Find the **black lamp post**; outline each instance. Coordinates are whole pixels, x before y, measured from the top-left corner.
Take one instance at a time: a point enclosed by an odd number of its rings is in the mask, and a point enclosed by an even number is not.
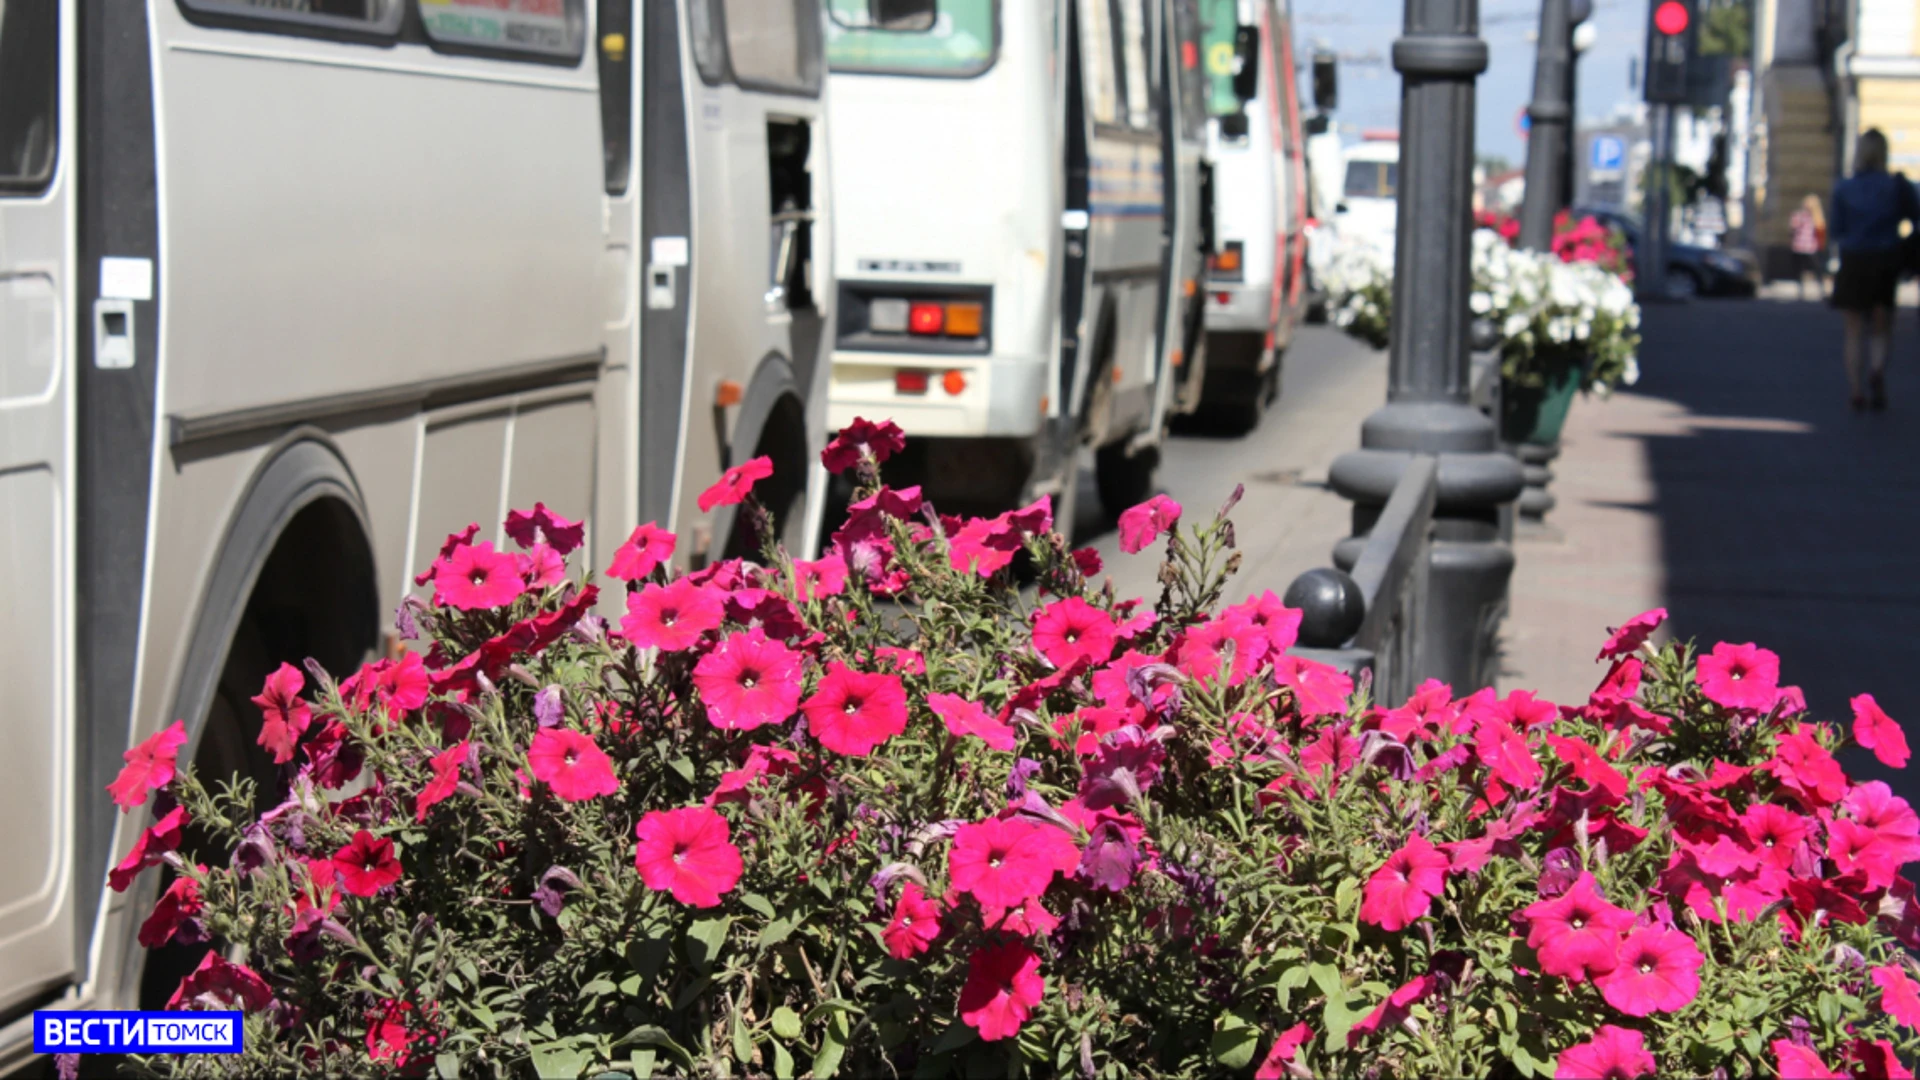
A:
[[[1553,236],[1553,219],[1559,210],[1566,180],[1572,109],[1569,90],[1572,70],[1572,20],[1569,0],[1542,0],[1533,95],[1529,110],[1528,148],[1519,244],[1523,249],[1549,251]]]

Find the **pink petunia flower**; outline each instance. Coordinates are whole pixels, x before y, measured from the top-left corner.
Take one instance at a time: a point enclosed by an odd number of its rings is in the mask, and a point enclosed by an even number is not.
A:
[[[479,530],[478,523],[470,523],[465,529],[447,535],[433,562],[428,565],[426,569],[413,577],[414,586],[424,586],[433,580],[440,564],[450,559],[457,550],[472,543]]]
[[[525,550],[543,542],[562,557],[580,547],[584,540],[584,523],[570,520],[550,510],[543,503],[537,502],[532,511],[510,511],[504,523],[504,530],[507,536]]]
[[[261,693],[250,700],[262,710],[263,724],[257,739],[259,745],[270,751],[276,764],[284,764],[291,760],[294,747],[311,722],[312,714],[309,704],[299,697],[304,685],[304,677],[298,669],[284,662],[267,677]]]
[[[195,879],[184,875],[176,878],[164,894],[157,901],[153,910],[138,931],[138,943],[149,949],[160,948],[172,940],[183,924],[199,915],[205,906]]]
[[[1393,853],[1367,880],[1359,913],[1360,920],[1390,931],[1402,930],[1426,914],[1433,899],[1444,891],[1449,859],[1422,835],[1414,832],[1405,845]]]
[[[1098,551],[1090,547],[1085,547],[1072,550],[1071,557],[1077,570],[1084,578],[1091,579],[1100,574],[1103,568],[1103,563]]]
[[[1811,1048],[1797,1044],[1785,1039],[1776,1039],[1769,1044],[1775,1055],[1777,1075],[1785,1080],[1847,1080],[1846,1074],[1830,1069]]]
[[[928,705],[943,722],[951,734],[957,737],[971,736],[979,738],[996,750],[1013,751],[1017,745],[1014,727],[996,720],[982,705],[953,694],[933,693],[927,696]]]
[[[793,571],[796,597],[803,603],[841,594],[845,588],[848,570],[845,560],[839,554],[829,554],[815,561],[793,560]]]
[[[1039,957],[1021,941],[1009,941],[978,950],[970,957],[968,977],[961,991],[958,1006],[962,1020],[977,1030],[984,1041],[996,1041],[1016,1035],[1032,1010],[1045,995],[1045,983],[1039,973]]]
[[[483,541],[456,548],[451,555],[435,564],[433,578],[436,598],[447,605],[462,610],[483,610],[509,605],[525,591],[525,584],[517,561],[511,553],[495,551],[490,542]]]
[[[982,907],[982,923],[986,928],[995,929],[1025,937],[1048,936],[1057,928],[1061,920],[1045,908],[1038,896],[1029,898],[1010,908]]]
[[[1224,610],[1222,616],[1240,616],[1253,625],[1266,639],[1268,652],[1276,656],[1293,647],[1297,640],[1299,627],[1304,613],[1300,610],[1286,607],[1282,599],[1269,589],[1259,595]]]
[[[469,750],[469,742],[462,740],[430,758],[428,763],[433,775],[416,796],[416,822],[423,822],[431,807],[451,796],[459,781],[460,768],[466,760]]]
[[[1544,972],[1579,982],[1614,970],[1621,937],[1634,926],[1634,915],[1609,903],[1598,889],[1592,874],[1583,871],[1572,887],[1558,897],[1534,903],[1520,912],[1529,922],[1528,945],[1537,951]]]
[[[732,634],[701,658],[694,669],[692,678],[707,708],[708,719],[721,730],[748,730],[788,719],[797,708],[801,694],[801,656],[756,629]]]
[[[565,565],[563,557],[551,546],[537,543],[531,550],[514,556],[523,580],[528,589],[544,589],[560,584],[565,580]]]
[[[1353,681],[1345,672],[1326,664],[1291,655],[1281,655],[1274,659],[1274,678],[1277,685],[1291,688],[1297,707],[1303,717],[1339,714],[1346,712],[1349,697],[1353,691]]]
[[[1914,1074],[1900,1062],[1892,1045],[1886,1040],[1875,1040],[1855,1039],[1848,1046],[1847,1055],[1855,1063],[1851,1073],[1854,1080],[1913,1080]]]
[[[607,573],[610,577],[631,582],[644,578],[672,557],[677,544],[676,534],[660,528],[651,521],[635,528],[628,538],[615,552]]]
[[[1398,1025],[1410,1015],[1411,1007],[1432,994],[1438,982],[1433,974],[1423,974],[1398,987],[1390,996],[1350,1029],[1347,1036],[1347,1045],[1351,1049],[1364,1037],[1376,1034],[1383,1028],[1391,1028]]]
[[[197,968],[182,981],[164,1007],[169,1011],[176,1011],[195,1004],[210,1004],[218,1008],[239,1007],[242,1011],[253,1012],[266,1008],[273,1003],[274,996],[270,988],[260,976],[244,965],[230,963],[217,949],[205,955]]]
[[[1622,940],[1613,970],[1594,980],[1608,1004],[1629,1016],[1644,1017],[1656,1012],[1676,1012],[1694,1000],[1700,988],[1698,972],[1704,961],[1692,938],[1684,932],[1655,924],[1639,928]]]
[[[854,421],[836,435],[822,452],[821,459],[829,473],[838,474],[858,465],[863,456],[871,456],[876,465],[884,462],[904,448],[906,440],[903,431],[891,420],[883,420],[877,423],[856,416]]]
[[[1451,687],[1434,679],[1427,679],[1402,706],[1384,711],[1379,717],[1380,729],[1404,744],[1431,737],[1441,731],[1449,729],[1456,715],[1452,705]]]
[[[837,661],[832,661],[812,696],[800,705],[808,720],[808,732],[826,748],[848,756],[863,756],[905,729],[907,718],[905,689],[898,675],[858,672]]]
[[[1920,985],[1898,964],[1873,968],[1870,973],[1871,981],[1883,990],[1880,1007],[1897,1021],[1911,1029],[1920,1030]]]
[[[1285,1066],[1295,1061],[1302,1045],[1311,1038],[1311,1031],[1306,1023],[1302,1022],[1295,1025],[1280,1034],[1255,1072],[1254,1080],[1284,1080],[1287,1074]]]
[[[1818,741],[1811,726],[1802,723],[1794,732],[1778,737],[1773,758],[1761,766],[1773,775],[1810,810],[1819,810],[1840,800],[1847,793],[1847,779],[1840,765]]]
[[[1118,520],[1121,550],[1128,554],[1138,553],[1148,547],[1162,534],[1176,526],[1183,509],[1178,502],[1163,494],[1158,495],[1121,513]]]
[[[1621,657],[1639,650],[1657,628],[1665,622],[1668,616],[1667,608],[1656,608],[1636,616],[1611,633],[1595,661]]]
[[[1637,696],[1644,670],[1644,663],[1636,657],[1628,656],[1616,660],[1600,684],[1590,695],[1589,704],[1596,706],[1616,706],[1630,701]]]
[[[1557,1056],[1556,1080],[1636,1080],[1654,1075],[1658,1061],[1645,1049],[1643,1032],[1604,1024],[1589,1041],[1568,1047]]]
[[[402,875],[402,868],[395,855],[392,840],[374,837],[365,829],[359,829],[349,843],[335,852],[331,858],[341,888],[353,896],[372,897],[382,889],[398,882]]]
[[[105,788],[124,812],[142,804],[150,793],[171,783],[176,773],[178,752],[187,740],[183,720],[177,721],[123,753],[124,766],[114,781]]]
[[[529,768],[536,780],[546,783],[558,798],[571,803],[616,793],[619,785],[611,760],[586,734],[568,728],[553,728],[536,731],[528,755]]]
[[[1769,803],[1756,803],[1740,816],[1740,827],[1750,849],[1754,851],[1762,864],[1781,871],[1790,867],[1801,844],[1809,833],[1809,823],[1807,819],[1783,807]]]
[[[939,904],[925,896],[917,883],[909,882],[905,886],[895,906],[891,919],[882,936],[890,955],[896,960],[907,960],[928,950],[941,931]]]
[[[1260,628],[1239,613],[1224,613],[1219,617],[1190,628],[1178,637],[1171,658],[1181,673],[1196,681],[1205,682],[1217,679],[1224,668],[1228,669],[1227,685],[1238,687],[1254,676],[1268,656],[1269,649],[1267,637]]]
[[[1850,704],[1853,711],[1853,732],[1855,740],[1860,746],[1873,752],[1882,763],[1893,768],[1904,768],[1909,759],[1909,748],[1902,729],[1879,705],[1871,694],[1861,694],[1851,699]]]
[[[1589,792],[1601,793],[1607,803],[1617,803],[1626,797],[1628,781],[1589,745],[1583,739],[1547,734],[1546,740],[1556,753],[1571,769],[1571,779],[1582,782]]]
[[[1045,891],[1056,872],[1071,872],[1078,866],[1081,852],[1061,829],[1016,818],[994,819],[961,826],[956,832],[949,855],[950,883],[955,890],[972,894],[985,907],[1011,908]]]
[[[720,626],[724,618],[724,598],[719,590],[682,578],[665,585],[650,584],[627,597],[627,613],[621,620],[621,632],[639,648],[658,648],[663,652],[681,651],[696,644],[703,634]]]
[[[1489,716],[1475,725],[1472,740],[1475,754],[1496,780],[1516,790],[1532,790],[1544,779],[1544,769],[1533,756],[1525,738],[1504,722]]]
[[[691,807],[662,811],[649,811],[636,826],[637,845],[635,865],[648,889],[670,893],[678,902],[701,908],[718,906],[721,895],[733,889],[743,871],[743,860],[737,848],[731,843],[729,823],[718,813],[705,807]]]
[[[143,870],[161,863],[167,853],[177,850],[182,840],[182,831],[189,820],[185,806],[176,806],[153,825],[142,831],[126,857],[109,872],[109,884],[114,891],[123,892]]]
[[[1003,515],[991,519],[981,518],[971,519],[949,538],[949,561],[955,571],[989,577],[1009,565],[1025,544],[1020,532]]]
[[[739,465],[726,469],[721,477],[698,497],[697,504],[702,513],[711,512],[715,507],[736,505],[745,499],[757,481],[771,476],[773,469],[771,458],[767,456],[759,456]]]
[[[1108,613],[1077,597],[1068,597],[1049,604],[1039,610],[1035,618],[1032,636],[1033,646],[1054,665],[1063,668],[1082,658],[1093,664],[1104,664],[1111,655],[1115,641],[1114,622]]]
[[[1779,657],[1774,653],[1749,643],[1736,645],[1720,641],[1711,652],[1697,658],[1696,681],[1708,699],[1727,708],[1760,712],[1772,708],[1779,696]]]

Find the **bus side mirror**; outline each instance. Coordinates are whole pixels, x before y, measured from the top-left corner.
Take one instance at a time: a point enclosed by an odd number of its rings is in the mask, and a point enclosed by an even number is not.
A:
[[[1312,79],[1314,101],[1317,111],[1328,114],[1337,108],[1338,95],[1337,58],[1332,52],[1316,52],[1313,58]]]
[[[938,5],[937,0],[868,0],[870,25],[883,30],[915,32],[931,30],[935,23]]]
[[[1236,29],[1235,42],[1235,54],[1238,66],[1233,77],[1233,91],[1236,97],[1243,102],[1252,100],[1257,94],[1258,78],[1259,32],[1257,27],[1241,26]]]
[[[1330,117],[1322,113],[1308,117],[1303,124],[1306,135],[1319,135],[1327,133],[1330,129]]]

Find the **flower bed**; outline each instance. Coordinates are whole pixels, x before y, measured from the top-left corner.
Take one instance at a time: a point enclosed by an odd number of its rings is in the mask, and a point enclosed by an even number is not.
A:
[[[1605,641],[1600,687],[1577,706],[1427,684],[1407,702],[1374,703],[1341,673],[1288,654],[1299,617],[1270,594],[1220,607],[1237,556],[1226,510],[1194,527],[1164,495],[1122,515],[1123,549],[1164,552],[1163,593],[1151,607],[1094,585],[1098,556],[1065,547],[1043,503],[991,519],[943,519],[913,491],[878,487],[876,463],[900,447],[897,429],[859,422],[827,449],[828,466],[858,473],[858,496],[829,556],[808,564],[780,553],[670,576],[671,536],[643,525],[612,560],[627,612],[615,625],[593,615],[596,587],[565,576],[576,527],[537,508],[506,523],[517,552],[453,535],[429,575],[435,599],[402,608],[399,631],[422,647],[340,679],[284,666],[262,693],[263,741],[288,767],[285,796],[209,783],[178,768],[180,724],[130,751],[113,798],[158,817],[114,874],[114,888],[159,865],[173,875],[140,940],[218,942],[170,1005],[247,1011],[243,1056],[145,1058],[141,1068],[177,1076],[660,1074],[1327,1076],[1908,1075],[1920,995],[1904,946],[1920,944],[1920,911],[1900,870],[1920,852],[1920,818],[1883,784],[1850,782],[1832,756],[1848,736],[1810,718],[1770,652],[1748,645],[1651,644],[1664,612],[1635,617]],[[1901,730],[1865,695],[1855,700],[1851,739],[1896,766],[1908,757]],[[709,493],[758,520],[748,466]]]

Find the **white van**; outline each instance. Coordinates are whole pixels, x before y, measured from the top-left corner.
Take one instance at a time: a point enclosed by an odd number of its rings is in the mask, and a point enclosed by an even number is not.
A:
[[[1180,268],[1197,258],[1199,130],[1179,131],[1176,28],[1160,0],[942,0],[912,13],[876,0],[828,0],[827,50],[831,71],[838,288],[829,426],[861,416],[894,419],[911,437],[906,455],[888,464],[894,482],[922,484],[943,509],[995,511],[1040,494],[1056,495],[1056,518],[1072,521],[1079,449],[1093,447],[1102,501],[1114,512],[1150,494],[1186,315],[1198,286],[1184,287]]]
[[[164,1001],[194,957],[139,950],[134,937],[159,884],[151,874],[124,895],[105,889],[106,872],[148,823],[144,811],[120,816],[104,792],[127,748],[181,717],[201,775],[253,774],[273,793],[280,776],[254,745],[261,716],[246,700],[279,662],[313,657],[336,673],[395,646],[387,618],[448,533],[476,521],[496,540],[505,510],[538,501],[589,524],[586,560],[601,566],[643,512],[684,533],[682,550],[723,553],[731,522],[698,520],[686,507],[729,458],[774,451],[789,516],[806,517],[822,437],[823,335],[833,293],[827,246],[818,0],[40,0],[0,4],[0,588],[0,678],[7,687],[0,813],[0,1072],[25,1059],[34,1008],[127,1008]]]
[[[1341,246],[1360,245],[1372,247],[1391,258],[1395,245],[1399,151],[1398,135],[1388,132],[1367,132],[1360,142],[1346,148],[1343,155],[1344,169],[1340,201],[1336,206],[1335,224]]]

